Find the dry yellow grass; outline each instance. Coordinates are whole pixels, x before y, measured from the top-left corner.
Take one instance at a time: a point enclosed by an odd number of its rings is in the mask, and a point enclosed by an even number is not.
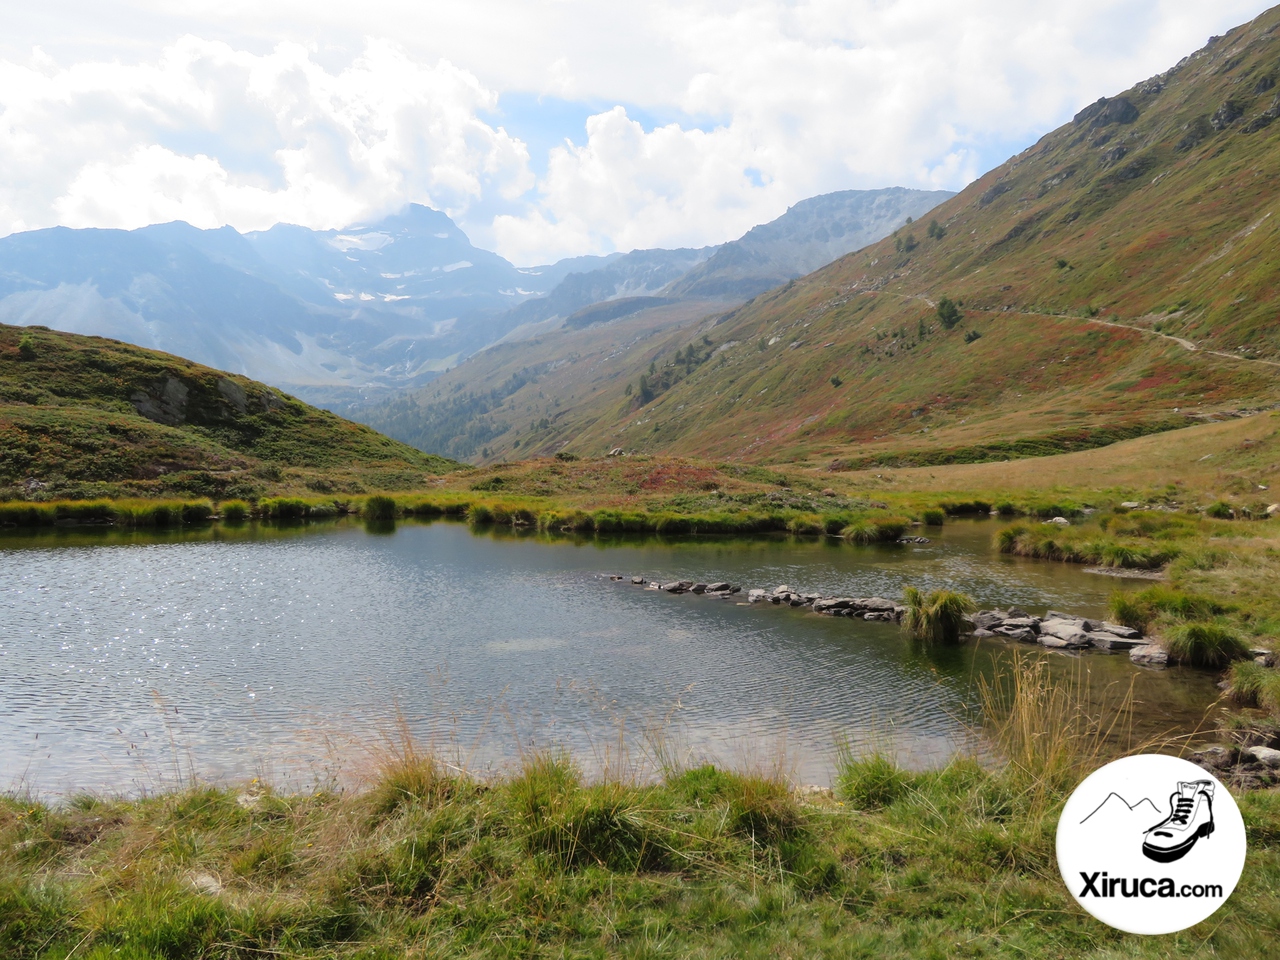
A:
[[[998,462],[897,469],[878,468],[839,475],[839,484],[853,488],[927,492],[1067,490],[1097,491],[1123,489],[1150,490],[1177,484],[1187,490],[1207,494],[1280,498],[1280,413],[1271,412],[1134,439],[1092,450],[1049,457]]]

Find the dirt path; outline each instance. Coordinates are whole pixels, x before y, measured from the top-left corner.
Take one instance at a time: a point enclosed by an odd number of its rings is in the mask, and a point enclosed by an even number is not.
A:
[[[1040,316],[1055,319],[1079,319],[1094,324],[1131,330],[1147,336],[1165,339],[1173,342],[1190,352],[1197,352],[1237,361],[1261,364],[1280,368],[1280,362],[1256,358],[1244,357],[1229,352],[1206,349],[1189,340],[1134,325],[1093,318],[1080,318],[1057,314],[1048,314],[1023,310],[1011,311],[1030,316]],[[887,295],[909,300],[920,300],[931,306],[936,306],[933,301],[922,295],[909,295],[891,293]],[[873,295],[883,295],[885,291],[861,291]],[[988,313],[999,312],[983,310]]]

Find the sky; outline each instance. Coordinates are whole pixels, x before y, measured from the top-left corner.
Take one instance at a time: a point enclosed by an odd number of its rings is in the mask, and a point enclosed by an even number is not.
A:
[[[1251,0],[1086,0],[1050,4],[1020,0],[635,0],[371,0],[335,3],[324,0],[66,0],[50,4],[8,4],[0,45],[0,234],[52,226],[131,228],[180,218],[204,229],[229,224],[245,232],[287,221],[323,230],[370,222],[415,201],[448,212],[476,243],[522,265],[635,248],[701,246],[731,239],[807,197],[837,190],[893,186],[958,190],[1093,102],[1168,68],[1215,36],[1260,14],[1268,4]]]

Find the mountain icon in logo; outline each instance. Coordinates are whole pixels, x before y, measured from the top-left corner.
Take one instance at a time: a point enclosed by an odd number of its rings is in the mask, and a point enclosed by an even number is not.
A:
[[[1160,809],[1148,798],[1143,798],[1131,804],[1117,792],[1112,792],[1093,811],[1079,822],[1083,824],[1092,820],[1096,823],[1105,821],[1111,823],[1119,819],[1149,824],[1156,818],[1160,818]],[[1138,832],[1145,832],[1147,826],[1139,827]]]

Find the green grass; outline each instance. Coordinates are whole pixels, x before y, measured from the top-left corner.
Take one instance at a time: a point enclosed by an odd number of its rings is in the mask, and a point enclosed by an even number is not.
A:
[[[1274,717],[1280,717],[1280,671],[1273,667],[1267,667],[1252,660],[1241,659],[1232,663],[1228,671],[1229,693],[1234,700],[1243,705],[1257,707],[1266,710]]]
[[[394,758],[364,792],[279,795],[257,783],[239,788],[198,787],[134,801],[80,797],[58,807],[14,796],[0,802],[0,952],[17,960],[70,956],[102,958],[413,957],[955,957],[1027,957],[1265,956],[1280,907],[1280,798],[1269,792],[1239,797],[1250,836],[1249,858],[1236,894],[1214,918],[1184,933],[1154,939],[1122,934],[1089,918],[1068,895],[1055,866],[1054,829],[1067,787],[1037,793],[1022,767],[983,765],[965,757],[928,772],[911,772],[880,755],[841,759],[836,799],[800,800],[782,780],[703,766],[672,771],[657,781],[589,780],[565,757],[534,753],[512,774],[482,782],[450,771],[429,757],[412,753]]]
[[[229,523],[242,523],[250,516],[252,509],[250,504],[242,500],[229,500],[219,504],[218,508],[221,519]]]
[[[1109,567],[1152,570],[1161,568],[1179,556],[1182,549],[1175,541],[1115,535],[1098,523],[1063,528],[1053,524],[1038,523],[1033,525],[1015,524],[998,531],[995,544],[999,552],[1032,558]]]
[[[965,594],[948,590],[935,590],[925,596],[916,587],[908,587],[904,593],[904,603],[906,610],[901,622],[902,631],[914,639],[932,644],[953,645],[960,643],[961,634],[967,627],[965,615],[978,609],[973,600]]]
[[[90,486],[107,495],[187,495],[220,499],[255,496],[265,480],[277,484],[288,469],[299,470],[298,479],[321,483],[361,475],[374,483],[408,472],[416,482],[458,468],[455,462],[427,454],[248,379],[195,364],[178,357],[99,338],[0,324],[0,494],[38,477],[52,496],[70,497]],[[20,337],[33,347],[26,356],[18,348]]]
[[[1233,631],[1219,623],[1193,622],[1179,625],[1172,630],[1165,644],[1171,659],[1176,662],[1198,667],[1223,668],[1232,662],[1248,656],[1248,645]]]
[[[394,519],[397,514],[397,504],[394,498],[387,496],[372,496],[365,500],[360,509],[361,515],[367,519],[380,520]]]

